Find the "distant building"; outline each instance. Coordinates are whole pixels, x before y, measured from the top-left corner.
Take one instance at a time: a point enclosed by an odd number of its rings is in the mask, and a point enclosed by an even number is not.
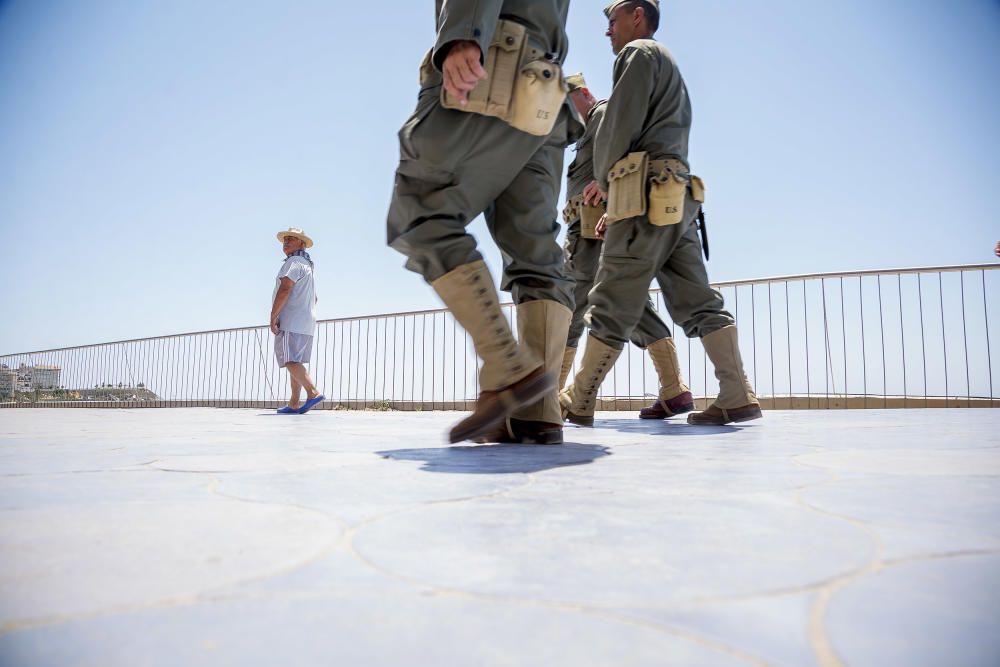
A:
[[[54,389],[60,387],[61,371],[61,367],[49,365],[36,365],[31,368],[32,375],[30,383],[32,390],[37,390]]]
[[[12,397],[18,386],[18,372],[7,367],[4,367],[0,369],[0,397]]]
[[[30,365],[22,364],[16,369],[12,369],[6,366],[0,367],[0,395],[10,395],[16,392],[31,392],[37,390],[49,390],[59,388],[61,384],[61,367],[50,365]]]

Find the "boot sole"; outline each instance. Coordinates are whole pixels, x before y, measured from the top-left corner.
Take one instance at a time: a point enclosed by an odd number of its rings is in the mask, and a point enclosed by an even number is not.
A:
[[[666,414],[655,414],[655,415],[639,413],[639,419],[659,419],[661,420],[666,419],[693,411],[695,407],[694,404],[688,404],[673,412]]]
[[[552,445],[563,444],[564,441],[562,431],[558,432],[550,433],[540,436],[523,436],[516,439],[515,442],[519,444],[538,445]]]
[[[736,423],[741,422],[749,421],[757,419],[762,418],[763,414],[760,410],[743,415],[738,416],[731,420]]]
[[[519,408],[534,402],[555,388],[555,381],[549,373],[544,373],[537,378],[522,386],[505,390],[511,394],[513,399],[506,404],[501,403],[502,408],[496,414],[474,426],[470,426],[463,429],[453,428],[449,434],[449,440],[451,444],[474,439],[491,435],[498,426],[512,413]]]
[[[688,423],[694,425],[724,425],[730,423],[737,423],[749,421],[762,418],[763,414],[760,410],[753,412],[746,412],[727,420],[724,418],[715,418],[707,420],[692,420],[693,415],[689,415],[688,419]]]
[[[554,445],[563,443],[563,430],[562,425],[549,422],[542,422],[526,420],[511,419],[509,428],[512,434],[511,441],[519,444],[536,445]]]
[[[593,427],[595,418],[591,417],[574,415],[573,413],[568,413],[565,420],[576,425],[586,427]]]
[[[543,436],[507,436],[494,438],[484,437],[478,437],[472,440],[478,444],[516,444],[539,445],[551,445],[564,444],[562,431],[557,433],[546,434]]]

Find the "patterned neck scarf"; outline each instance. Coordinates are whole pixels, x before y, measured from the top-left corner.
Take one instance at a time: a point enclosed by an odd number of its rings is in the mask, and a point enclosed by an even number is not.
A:
[[[286,261],[289,257],[298,256],[303,258],[309,262],[310,266],[313,266],[313,262],[309,254],[303,249],[299,249],[286,257]]]

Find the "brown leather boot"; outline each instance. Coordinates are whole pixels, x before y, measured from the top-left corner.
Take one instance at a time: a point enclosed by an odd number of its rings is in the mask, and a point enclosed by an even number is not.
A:
[[[527,347],[518,345],[500,308],[495,286],[484,262],[477,261],[456,268],[433,282],[432,286],[450,310],[458,323],[470,334],[477,354],[483,362],[480,372],[481,391],[472,414],[462,420],[450,431],[449,438],[452,443],[487,434],[515,410],[533,402],[554,389],[554,375],[546,372],[539,358],[531,354]]]
[[[561,424],[553,424],[546,422],[517,420],[519,419],[508,418],[490,433],[476,438],[475,443],[494,443],[517,444],[547,445],[563,443],[563,429]]]
[[[715,369],[715,374],[719,381],[720,392],[718,396],[711,406],[702,412],[695,412],[688,415],[688,423],[699,425],[723,425],[727,423],[748,421],[762,417],[760,407],[753,390],[745,374],[738,344],[737,327],[730,325],[710,333],[702,338],[704,348]]]
[[[521,406],[532,403],[555,389],[554,378],[539,367],[533,371],[526,377],[500,390],[494,391],[482,391],[479,395],[473,413],[460,421],[449,431],[449,442],[454,443],[466,440],[473,440],[485,436],[492,436],[512,411]]]
[[[694,404],[691,392],[685,392],[677,396],[664,400],[659,398],[649,406],[641,409],[639,415],[640,419],[665,419],[694,410]]]
[[[706,410],[688,415],[688,423],[698,425],[722,425],[733,422],[742,422],[762,418],[762,412],[758,404],[751,404],[731,409],[724,409],[712,403]]]
[[[583,426],[593,426],[597,393],[606,375],[614,365],[621,351],[609,346],[592,335],[588,336],[581,366],[571,385],[562,391],[559,396],[564,418],[572,423]]]
[[[657,401],[640,411],[639,417],[643,419],[662,419],[693,410],[694,408],[693,398],[682,377],[675,344],[673,338],[667,337],[654,342],[646,347],[658,376],[660,385]]]

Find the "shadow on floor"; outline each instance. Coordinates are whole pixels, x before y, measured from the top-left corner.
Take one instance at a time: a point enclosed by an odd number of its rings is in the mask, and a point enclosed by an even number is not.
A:
[[[640,419],[596,419],[594,428],[611,428],[621,432],[671,436],[702,436],[706,435],[737,432],[742,429],[742,426],[733,425],[711,426],[698,426],[687,424],[684,415],[671,419],[662,420]]]
[[[391,450],[376,453],[386,459],[424,462],[421,470],[433,472],[480,474],[531,473],[554,468],[586,464],[610,454],[609,449],[601,446],[575,443],[566,443],[562,445],[530,445],[508,444],[475,445]]]

